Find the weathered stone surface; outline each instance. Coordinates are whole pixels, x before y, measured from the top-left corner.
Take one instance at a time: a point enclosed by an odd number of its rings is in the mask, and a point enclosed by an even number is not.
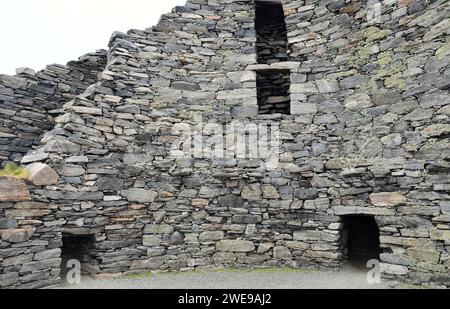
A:
[[[52,259],[43,261],[39,261],[27,263],[22,266],[20,270],[20,273],[24,273],[37,271],[41,271],[47,269],[56,268],[60,266],[61,260],[60,258],[55,258],[57,259]]]
[[[370,200],[372,204],[372,205],[380,207],[393,207],[403,205],[405,205],[406,201],[406,198],[402,193],[398,192],[384,192],[380,193],[374,193],[370,195]]]
[[[351,96],[346,99],[344,103],[346,108],[351,111],[359,111],[366,108],[373,106],[372,101],[369,95],[364,93],[362,94],[358,94]]]
[[[125,197],[128,201],[132,202],[145,203],[149,203],[154,202],[158,194],[154,191],[137,188],[134,188],[122,191],[121,190],[121,195]]]
[[[256,201],[261,199],[262,192],[260,184],[250,184],[250,185],[243,188],[242,193],[242,198],[245,200]]]
[[[109,192],[112,191],[119,191],[123,188],[124,182],[121,178],[117,177],[102,177],[97,181],[97,185],[100,191],[107,191]]]
[[[392,148],[394,148],[399,146],[402,144],[403,138],[401,135],[402,134],[391,134],[380,139],[381,143],[387,147]]]
[[[144,269],[152,270],[157,269],[163,265],[164,263],[164,257],[154,257],[149,259],[140,261],[133,261],[131,266],[130,267],[131,270]]]
[[[439,262],[440,258],[440,253],[434,250],[425,249],[421,248],[409,248],[408,251],[408,256],[416,260],[423,261],[429,263],[436,264]]]
[[[34,153],[30,154],[25,155],[21,161],[22,164],[27,164],[35,162],[43,161],[49,158],[49,154],[47,153]]]
[[[217,250],[224,252],[249,252],[254,251],[256,247],[255,247],[254,243],[250,241],[240,240],[220,240],[216,245]]]
[[[22,265],[22,264],[31,262],[33,259],[34,254],[32,253],[30,254],[23,254],[19,256],[16,256],[4,259],[1,264],[1,266],[5,267],[12,266]]]
[[[274,247],[274,244],[272,243],[263,243],[258,246],[258,251],[256,251],[260,254],[263,254],[267,252]]]
[[[227,196],[222,196],[218,198],[218,200],[219,204],[223,207],[233,207],[240,208],[244,205],[244,201],[240,196],[234,195],[225,195]]]
[[[170,236],[170,240],[169,240],[171,244],[176,245],[182,245],[184,242],[184,235],[181,233],[177,231],[171,234],[173,235]]]
[[[388,264],[386,263],[381,263],[380,265],[380,269],[382,273],[396,275],[405,275],[409,272],[408,267],[399,265]]]
[[[450,124],[434,124],[427,127],[423,130],[422,130],[421,134],[426,137],[437,137],[442,135],[446,135],[450,134]]]
[[[202,232],[199,236],[199,240],[200,242],[211,241],[218,241],[224,239],[224,232],[222,231],[205,231],[207,232]]]
[[[367,207],[347,206],[336,206],[331,208],[333,209],[335,215],[339,216],[354,215],[363,215],[384,216],[392,216],[396,214],[396,210],[391,207]]]
[[[58,137],[59,138],[54,137],[47,141],[46,142],[44,149],[45,152],[52,153],[57,153],[64,154],[62,153],[71,154],[76,154],[80,152],[81,146],[70,141],[64,138]]]
[[[143,245],[145,246],[152,247],[159,246],[161,243],[161,239],[159,236],[153,235],[144,235],[143,238]]]
[[[25,242],[31,239],[31,237],[35,234],[36,230],[35,228],[28,228],[26,229],[14,229],[4,230],[0,231],[1,237],[2,240],[7,242],[14,243],[20,243]]]
[[[31,197],[27,187],[24,181],[8,178],[0,178],[0,202],[12,202],[27,201],[31,200]]]
[[[257,95],[256,94],[253,90],[249,89],[235,89],[237,90],[221,91],[219,92],[217,98],[218,100],[222,100],[241,99],[247,99],[250,97],[254,97]]]
[[[309,244],[304,242],[298,241],[288,241],[286,244],[287,247],[294,250],[299,250],[303,251],[307,250],[310,246]]]
[[[450,215],[450,201],[443,201],[439,203],[441,204],[440,205],[442,214],[446,215]]]
[[[0,274],[0,287],[4,288],[5,287],[11,286],[19,282],[20,281],[19,274],[16,272],[10,272],[12,273]]]
[[[431,229],[430,232],[430,238],[434,240],[437,240],[450,241],[450,230],[443,230],[435,229]]]
[[[318,110],[317,111],[317,106],[316,104],[297,102],[292,102],[291,105],[291,114],[294,115],[312,114],[316,114]]]
[[[279,199],[280,197],[280,196],[277,190],[278,189],[273,186],[263,186],[262,190],[263,192],[263,198],[268,199]]]
[[[24,74],[32,76],[36,75],[36,73],[33,69],[25,67],[20,67],[15,70],[17,75]]]
[[[11,218],[0,218],[0,230],[7,229],[14,229],[18,227],[17,221]]]
[[[274,258],[284,260],[290,260],[292,257],[290,252],[288,248],[280,246],[276,246],[274,249]]]
[[[294,192],[294,195],[298,198],[302,200],[313,199],[317,197],[318,191],[317,189],[313,188],[309,189],[299,189]]]
[[[29,179],[34,185],[39,186],[44,186],[53,185],[57,183],[59,179],[58,175],[51,167],[46,164],[40,163],[34,163],[32,164],[27,166],[27,170],[28,170],[30,175]]]
[[[86,114],[100,116],[103,114],[101,108],[97,108],[78,106],[73,106],[69,109],[77,113],[82,114]]]
[[[406,255],[400,254],[393,254],[381,253],[380,258],[381,262],[383,262],[387,264],[401,265],[405,266],[409,266],[413,264],[414,262],[411,258]]]
[[[321,93],[333,93],[339,91],[340,89],[338,84],[337,81],[329,80],[324,80],[326,79],[322,80],[318,80],[317,82],[317,86],[320,94]]]
[[[129,154],[129,153],[124,155],[123,160],[124,163],[130,165],[143,164],[147,164],[151,162],[153,158],[151,155],[139,154]]]
[[[56,200],[61,199],[69,200],[86,201],[103,200],[105,195],[101,192],[64,192],[65,193],[61,195],[57,195],[53,198]],[[50,196],[51,199],[54,196]]]
[[[57,258],[60,258],[62,250],[59,248],[55,248],[57,249],[52,249],[44,251],[39,252],[34,255],[34,260],[37,261],[42,261],[49,260]]]
[[[249,118],[254,117],[258,115],[258,107],[256,106],[236,106],[238,107],[233,107],[231,114],[234,118]]]
[[[170,234],[174,231],[174,227],[164,224],[159,225],[155,224],[149,224],[151,225],[146,225],[144,229],[144,234]]]
[[[311,230],[308,230],[304,231],[298,231],[294,232],[293,238],[296,242],[297,241],[307,242],[324,240],[327,241],[336,241],[340,239],[340,235],[338,234],[329,233],[322,231]]]

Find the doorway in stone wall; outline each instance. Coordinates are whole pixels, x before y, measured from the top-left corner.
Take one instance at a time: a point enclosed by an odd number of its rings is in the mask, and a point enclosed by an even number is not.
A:
[[[352,215],[343,217],[344,227],[344,243],[347,253],[348,263],[357,267],[366,267],[368,261],[374,259],[379,260],[381,252],[380,243],[380,231],[375,219],[373,216],[356,215]]]
[[[64,232],[62,239],[62,248],[61,259],[62,257],[61,266],[61,276],[63,284],[67,282],[67,276],[69,271],[74,270],[75,266],[79,262],[81,274],[79,275],[85,276],[97,273],[99,272],[98,263],[93,255],[94,235],[81,235],[65,234]]]

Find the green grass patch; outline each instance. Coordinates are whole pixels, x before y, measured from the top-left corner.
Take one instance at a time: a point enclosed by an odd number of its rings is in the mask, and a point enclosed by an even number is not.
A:
[[[9,163],[5,165],[5,167],[1,170],[0,171],[0,177],[4,177],[17,179],[26,180],[30,177],[30,175],[28,171],[25,167],[21,166],[17,166],[17,165],[13,163]]]

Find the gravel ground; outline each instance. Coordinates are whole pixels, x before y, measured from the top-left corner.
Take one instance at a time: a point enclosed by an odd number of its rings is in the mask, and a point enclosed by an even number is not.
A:
[[[352,289],[384,289],[390,287],[384,283],[372,285],[367,282],[366,278],[367,270],[356,268],[351,266],[347,266],[341,270],[331,271],[293,270],[289,269],[247,270],[230,270],[203,272],[173,273],[164,273],[148,275],[123,277],[112,279],[92,279],[88,277],[82,279],[81,285],[65,285],[61,288],[74,289],[333,289],[337,288]]]

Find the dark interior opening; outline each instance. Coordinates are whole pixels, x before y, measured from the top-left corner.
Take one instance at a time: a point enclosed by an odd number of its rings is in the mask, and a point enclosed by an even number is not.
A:
[[[347,236],[347,240],[348,260],[351,264],[365,267],[368,261],[372,259],[380,259],[381,248],[380,247],[380,234],[378,226],[373,216],[346,216],[344,219],[345,229]]]
[[[290,70],[262,70],[257,72],[257,93],[259,109],[259,114],[263,115],[266,114],[272,114],[277,113],[290,115]]]
[[[62,240],[63,244],[61,258],[62,256],[61,275],[62,281],[66,281],[67,272],[71,270],[71,269],[67,267],[69,260],[78,260],[81,265],[81,274],[82,276],[94,274],[99,272],[98,263],[93,255],[94,239],[94,235],[79,235],[63,234]]]
[[[258,62],[261,64],[269,64],[288,60],[287,49],[287,29],[285,21],[284,13],[282,4],[280,3],[264,1],[255,1],[255,9],[256,13],[255,22],[257,41],[256,45],[257,49]]]

